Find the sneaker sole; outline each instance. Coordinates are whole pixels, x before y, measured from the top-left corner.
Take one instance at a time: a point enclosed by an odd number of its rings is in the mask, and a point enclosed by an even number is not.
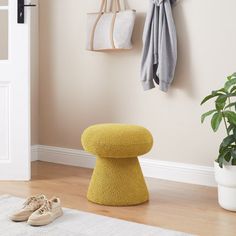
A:
[[[10,220],[16,222],[23,222],[27,221],[29,217],[28,218],[24,217],[25,218],[21,217],[23,218],[18,217],[20,218],[14,217],[10,217]]]
[[[63,211],[61,210],[56,214],[48,221],[34,221],[29,219],[27,222],[29,225],[34,226],[43,226],[47,225],[51,223],[55,220],[63,215]]]

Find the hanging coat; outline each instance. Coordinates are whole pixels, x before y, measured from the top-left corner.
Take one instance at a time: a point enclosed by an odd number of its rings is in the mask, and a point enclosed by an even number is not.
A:
[[[143,36],[143,47],[141,67],[141,80],[144,90],[148,90],[155,87],[155,83],[159,85],[161,91],[167,92],[173,80],[174,76],[177,59],[177,39],[175,26],[172,14],[172,10],[171,5],[177,0],[149,0],[150,4],[149,9],[147,13]]]

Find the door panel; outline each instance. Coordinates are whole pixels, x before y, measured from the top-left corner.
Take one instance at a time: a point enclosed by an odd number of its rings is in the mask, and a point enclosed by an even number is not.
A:
[[[0,0],[0,85],[0,180],[30,180],[30,9],[26,9],[25,14],[25,24],[17,24],[17,0]]]
[[[1,0],[0,2],[0,6],[7,6],[8,4],[8,0]]]
[[[4,60],[8,59],[8,10],[0,10],[0,33],[1,37],[0,42],[0,60]]]
[[[5,160],[3,161],[9,160],[9,133],[10,135],[9,128],[9,108],[10,102],[9,98],[9,93],[10,87],[9,89],[9,84],[5,83],[6,84],[2,83],[3,84],[0,84],[0,126],[0,161]]]

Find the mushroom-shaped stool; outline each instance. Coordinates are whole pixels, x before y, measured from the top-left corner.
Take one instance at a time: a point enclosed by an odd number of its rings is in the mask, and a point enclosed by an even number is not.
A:
[[[100,124],[89,127],[82,133],[82,144],[85,150],[86,151],[96,156],[96,164],[89,187],[87,195],[88,200],[97,204],[113,206],[120,206],[137,205],[148,201],[149,197],[147,188],[140,166],[137,156],[145,154],[151,150],[153,143],[153,139],[151,133],[146,129],[140,126],[120,124]]]

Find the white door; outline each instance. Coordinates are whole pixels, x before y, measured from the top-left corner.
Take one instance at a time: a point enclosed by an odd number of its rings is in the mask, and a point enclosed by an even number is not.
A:
[[[29,180],[31,176],[30,165],[30,9],[25,9],[25,23],[23,24],[18,23],[18,0],[0,0],[0,180]]]

